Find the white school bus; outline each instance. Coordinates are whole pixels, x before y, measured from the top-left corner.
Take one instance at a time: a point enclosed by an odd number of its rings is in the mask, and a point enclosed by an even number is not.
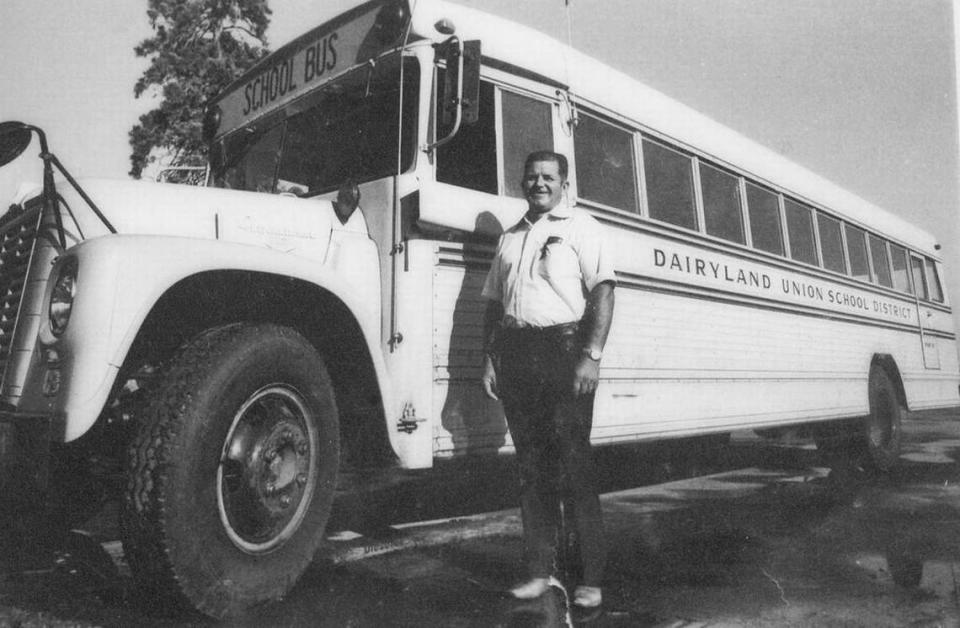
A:
[[[531,150],[553,149],[570,157],[570,200],[600,219],[616,248],[617,308],[600,375],[593,440],[609,444],[810,425],[822,444],[884,470],[896,461],[904,412],[958,405],[959,359],[936,238],[682,105],[540,33],[473,10],[438,1],[373,0],[362,4],[285,45],[224,91],[209,107],[210,169],[208,187],[72,179],[48,149],[42,131],[22,122],[0,124],[0,163],[6,163],[39,137],[45,168],[43,192],[16,203],[0,222],[0,368],[0,490],[54,491],[63,460],[124,473],[121,521],[127,558],[138,583],[164,599],[217,617],[288,592],[322,542],[339,471],[359,467],[426,469],[445,458],[512,451],[502,409],[481,393],[483,282],[498,235],[526,211],[519,184],[523,161]]]

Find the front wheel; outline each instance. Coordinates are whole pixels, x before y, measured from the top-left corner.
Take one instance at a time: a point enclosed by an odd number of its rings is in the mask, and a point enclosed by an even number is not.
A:
[[[216,617],[232,614],[256,603],[284,596],[306,568],[322,540],[332,503],[339,460],[339,423],[332,387],[323,361],[312,346],[294,330],[273,325],[234,324],[207,331],[185,345],[166,370],[160,385],[154,390],[142,425],[128,453],[128,479],[121,520],[125,553],[138,586],[156,597]]]

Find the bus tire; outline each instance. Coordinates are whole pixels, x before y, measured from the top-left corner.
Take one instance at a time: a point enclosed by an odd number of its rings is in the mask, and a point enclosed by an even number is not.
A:
[[[848,472],[853,467],[870,473],[887,472],[895,466],[899,458],[902,441],[902,421],[903,409],[893,381],[883,368],[875,367],[871,370],[868,382],[869,414],[859,419],[825,423],[816,427],[814,434],[818,449],[827,457],[826,464],[831,467],[844,466]]]
[[[252,605],[281,598],[306,569],[322,541],[332,504],[339,463],[339,422],[333,391],[325,364],[312,345],[293,329],[269,324],[240,324],[207,330],[183,346],[167,368],[150,397],[144,419],[128,451],[126,487],[121,512],[121,529],[125,554],[139,588],[159,609],[196,610],[215,618],[232,615]]]
[[[869,381],[869,404],[870,412],[865,419],[864,424],[866,455],[866,465],[876,471],[885,472],[890,470],[898,463],[902,442],[902,422],[903,408],[895,384],[885,369],[874,367],[871,371]]]

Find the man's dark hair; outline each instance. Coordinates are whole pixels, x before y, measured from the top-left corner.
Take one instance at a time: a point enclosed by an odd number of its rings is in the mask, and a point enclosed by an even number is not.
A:
[[[565,180],[568,178],[568,160],[564,155],[553,151],[545,150],[540,150],[530,153],[527,157],[524,164],[524,172],[533,162],[551,161],[557,163],[560,176]]]

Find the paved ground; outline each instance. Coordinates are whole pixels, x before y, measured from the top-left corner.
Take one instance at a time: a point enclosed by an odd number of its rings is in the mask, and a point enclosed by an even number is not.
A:
[[[811,446],[800,441],[790,446],[766,443],[742,433],[720,456],[683,456],[660,449],[604,454],[608,490],[603,499],[610,548],[603,614],[590,619],[589,626],[960,626],[960,412],[945,412],[907,422],[907,441],[901,466],[885,478],[870,480],[854,474],[838,481]],[[476,468],[449,470],[462,481],[452,487],[438,476],[341,501],[334,527],[342,529],[286,600],[228,622],[237,626],[563,626],[565,607],[558,589],[533,604],[507,600],[501,591],[521,578],[519,520],[508,489],[509,468]],[[93,536],[78,536],[51,549],[29,569],[0,574],[0,625],[204,626],[200,618],[164,617],[142,605],[132,588],[106,511],[87,525]],[[442,520],[371,526],[386,513],[395,521],[447,516]],[[699,476],[635,489],[614,490],[652,480]]]

